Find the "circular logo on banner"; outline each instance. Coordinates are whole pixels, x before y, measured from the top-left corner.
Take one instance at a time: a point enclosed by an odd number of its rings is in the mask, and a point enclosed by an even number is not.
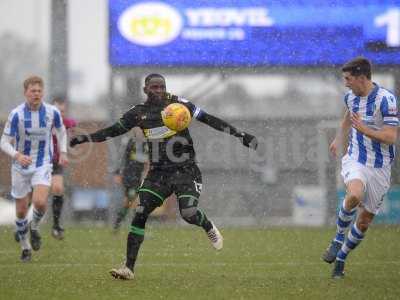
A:
[[[122,13],[118,21],[118,28],[123,37],[133,43],[145,46],[157,46],[169,43],[173,40],[180,34],[182,27],[182,18],[180,14],[177,10],[170,6],[160,2],[147,2],[131,6]]]

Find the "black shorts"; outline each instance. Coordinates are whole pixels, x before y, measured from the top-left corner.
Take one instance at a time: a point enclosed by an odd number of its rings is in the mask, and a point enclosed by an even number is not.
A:
[[[141,192],[147,192],[152,194],[160,200],[160,204],[173,193],[179,198],[184,195],[193,197],[198,199],[200,197],[202,186],[202,178],[200,170],[196,164],[188,164],[182,166],[170,168],[151,168],[139,190]]]
[[[53,175],[62,175],[64,174],[64,170],[63,166],[59,165],[61,164],[55,163],[53,162],[52,176]]]

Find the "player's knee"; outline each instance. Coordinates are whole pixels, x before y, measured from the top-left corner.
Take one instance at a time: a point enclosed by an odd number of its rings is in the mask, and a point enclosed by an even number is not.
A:
[[[59,185],[53,185],[52,188],[52,194],[57,195],[59,196],[64,194],[64,191],[63,186]]]
[[[34,209],[35,209],[41,212],[45,213],[47,210],[47,203],[42,202],[40,201],[36,201],[38,202],[33,202]]]
[[[350,210],[351,209],[355,207],[360,203],[361,203],[362,198],[361,195],[355,194],[357,193],[348,192],[346,198],[346,206],[349,206]]]
[[[197,207],[188,207],[190,208],[185,208],[180,210],[181,215],[184,220],[189,223],[192,224],[196,222],[197,212]]]

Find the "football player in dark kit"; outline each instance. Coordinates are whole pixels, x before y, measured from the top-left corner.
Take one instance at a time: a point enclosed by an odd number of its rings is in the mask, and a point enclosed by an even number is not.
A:
[[[139,191],[139,205],[133,218],[127,240],[127,249],[125,266],[117,269],[112,269],[110,273],[114,278],[128,280],[134,278],[134,267],[140,246],[144,239],[145,225],[149,215],[156,207],[160,206],[167,197],[175,193],[182,218],[187,222],[194,225],[200,226],[204,229],[214,248],[220,250],[223,246],[223,240],[222,236],[214,224],[208,219],[203,211],[197,207],[202,185],[201,173],[195,161],[195,153],[191,136],[188,129],[177,132],[171,130],[164,125],[161,116],[161,112],[168,104],[176,102],[184,104],[189,110],[193,118],[219,131],[225,132],[240,139],[244,146],[255,149],[257,145],[257,140],[253,135],[238,130],[226,122],[207,113],[187,100],[177,97],[166,92],[166,85],[164,77],[159,74],[150,74],[145,79],[144,92],[147,96],[146,102],[133,107],[122,116],[118,122],[111,126],[97,131],[88,136],[78,135],[70,141],[70,147],[87,142],[102,142],[110,138],[124,134],[134,127],[140,127],[148,141],[149,151],[150,169]]]

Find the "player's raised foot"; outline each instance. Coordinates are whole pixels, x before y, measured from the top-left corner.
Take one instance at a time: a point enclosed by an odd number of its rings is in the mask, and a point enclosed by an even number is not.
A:
[[[325,262],[329,263],[329,264],[335,261],[338,251],[341,249],[342,245],[343,244],[336,241],[332,241],[331,243],[324,253],[323,252],[322,258]]]
[[[215,225],[211,222],[212,226],[212,227],[207,233],[207,235],[212,244],[213,247],[217,250],[221,250],[223,247],[223,238],[221,234]]]
[[[133,280],[134,278],[134,272],[127,267],[125,266],[122,267],[117,269],[111,269],[110,271],[111,277],[112,275],[115,279],[126,280]]]
[[[31,249],[23,249],[21,255],[20,259],[21,259],[22,262],[27,262],[31,261],[32,256],[32,252]]]
[[[342,261],[336,260],[335,263],[334,268],[332,272],[332,278],[335,279],[339,279],[344,278],[345,274],[344,271],[344,267],[345,265],[344,261]]]
[[[41,245],[41,237],[38,230],[33,230],[30,222],[29,226],[30,236],[30,241],[32,248],[34,251],[38,251],[40,249]]]
[[[54,238],[58,240],[60,240],[64,239],[64,228],[63,228],[60,226],[54,226],[52,227],[52,231],[51,233]]]

